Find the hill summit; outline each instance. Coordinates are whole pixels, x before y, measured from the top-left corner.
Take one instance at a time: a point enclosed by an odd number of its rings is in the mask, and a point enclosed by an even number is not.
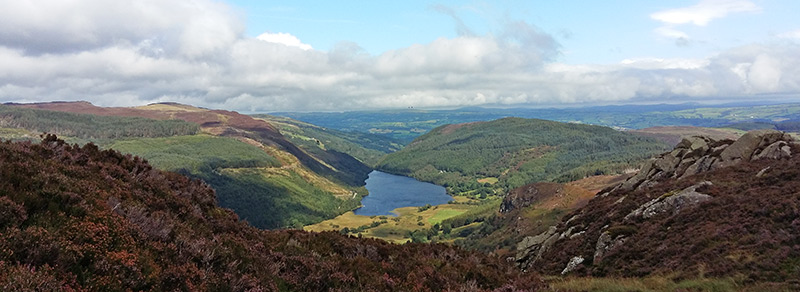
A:
[[[525,237],[517,246],[516,261],[523,269],[539,271],[550,274],[567,274],[634,277],[656,274],[677,274],[689,278],[706,276],[739,278],[748,281],[783,281],[800,278],[800,205],[800,144],[784,133],[773,130],[751,131],[735,141],[696,137],[685,139],[672,150],[646,162],[637,174],[625,181],[603,191],[584,207],[564,216],[562,221],[541,234]]]

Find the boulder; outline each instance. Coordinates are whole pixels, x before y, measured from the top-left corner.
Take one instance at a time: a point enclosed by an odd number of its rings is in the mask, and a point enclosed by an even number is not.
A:
[[[580,256],[576,256],[571,259],[561,273],[562,275],[566,275],[572,271],[580,265],[584,260],[584,258]]]
[[[595,248],[595,252],[593,256],[593,265],[598,265],[607,252],[612,250],[623,245],[626,241],[626,237],[621,235],[613,236],[610,232],[606,231],[601,234],[596,243]]]
[[[669,212],[676,214],[684,208],[709,200],[711,196],[697,192],[698,188],[704,187],[712,185],[712,183],[708,181],[704,181],[684,189],[676,193],[671,192],[663,195],[644,204],[632,212],[625,216],[625,220],[630,220],[636,217],[647,219],[659,214]]]
[[[748,132],[720,153],[720,158],[724,163],[728,163],[732,161],[749,160],[755,151],[760,148],[774,143],[784,138],[784,133],[780,131],[768,129],[761,130],[756,130]]]
[[[516,261],[522,270],[526,270],[537,260],[541,257],[542,254],[550,248],[559,238],[560,234],[556,233],[556,226],[551,226],[547,231],[535,236],[529,236],[524,238],[517,246],[517,252]]]
[[[771,144],[753,156],[751,160],[766,159],[781,159],[791,157],[791,149],[789,145],[786,141],[778,141]]]

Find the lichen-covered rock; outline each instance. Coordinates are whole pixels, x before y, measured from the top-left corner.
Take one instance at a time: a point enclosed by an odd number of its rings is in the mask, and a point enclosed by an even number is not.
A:
[[[704,181],[687,188],[675,194],[669,193],[648,202],[638,208],[625,216],[625,220],[630,220],[637,217],[647,219],[656,215],[669,212],[676,214],[682,209],[688,206],[695,205],[708,200],[712,197],[711,196],[697,192],[698,188],[704,187],[712,185],[712,183],[708,181]]]
[[[753,156],[751,160],[766,159],[781,159],[791,157],[791,149],[788,143],[784,141],[778,141],[771,144]]]
[[[758,159],[782,159],[792,156],[790,144],[795,140],[789,135],[776,130],[755,130],[747,133],[737,140],[722,140],[718,141],[710,138],[698,136],[685,138],[670,152],[664,153],[644,164],[639,172],[613,189],[625,191],[648,188],[666,179],[673,178],[681,178],[716,169],[733,165],[743,161],[748,161]]]
[[[761,130],[756,130],[748,132],[741,137],[720,153],[720,159],[723,164],[729,165],[736,162],[744,160],[749,160],[757,149],[765,147],[778,141],[784,138],[784,133],[780,131],[768,129]]]
[[[580,256],[576,256],[571,259],[561,273],[563,275],[565,275],[572,271],[584,262],[584,258]]]
[[[556,226],[551,226],[547,231],[535,236],[529,236],[524,238],[517,246],[517,252],[516,261],[521,268],[525,270],[540,257],[551,245],[557,241],[560,235],[556,233]]]
[[[593,265],[597,265],[601,262],[603,257],[607,252],[616,248],[624,244],[626,240],[626,236],[615,235],[607,231],[601,234],[596,243],[595,248],[595,252],[593,258]]]

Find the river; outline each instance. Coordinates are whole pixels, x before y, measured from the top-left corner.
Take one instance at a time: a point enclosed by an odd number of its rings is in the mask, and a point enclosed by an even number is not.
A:
[[[409,177],[394,175],[378,171],[372,171],[365,182],[369,195],[363,198],[361,202],[362,207],[353,211],[357,215],[363,215],[367,216],[380,215],[396,215],[390,212],[396,208],[414,206],[423,206],[427,204],[434,205],[444,204],[454,199],[447,194],[445,188],[434,184],[419,181]]]

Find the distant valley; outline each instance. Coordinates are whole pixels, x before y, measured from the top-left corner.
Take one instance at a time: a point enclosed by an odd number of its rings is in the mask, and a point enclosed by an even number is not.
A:
[[[661,126],[728,127],[746,130],[768,127],[784,131],[800,132],[800,104],[773,104],[751,103],[749,104],[734,104],[712,105],[689,104],[631,105],[567,108],[521,108],[501,109],[476,107],[450,110],[422,110],[414,109],[371,111],[337,112],[293,112],[273,113],[276,115],[289,117],[332,129],[379,134],[409,143],[415,138],[441,125],[493,120],[508,117],[533,118],[564,122],[588,124],[613,127],[620,129],[640,129]]]

